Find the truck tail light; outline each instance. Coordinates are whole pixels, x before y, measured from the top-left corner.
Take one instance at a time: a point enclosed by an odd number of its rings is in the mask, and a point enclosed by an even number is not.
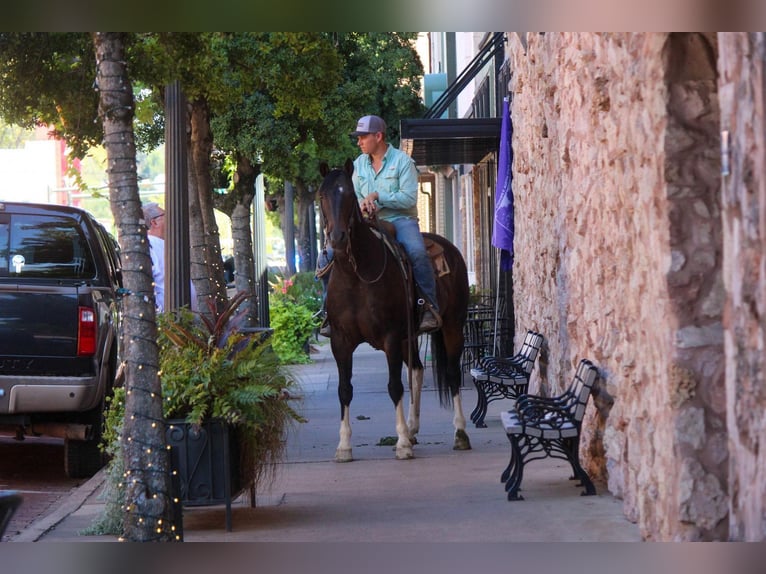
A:
[[[79,307],[78,311],[79,315],[78,328],[78,333],[77,352],[78,356],[93,356],[96,350],[96,318],[94,310],[88,307]]]

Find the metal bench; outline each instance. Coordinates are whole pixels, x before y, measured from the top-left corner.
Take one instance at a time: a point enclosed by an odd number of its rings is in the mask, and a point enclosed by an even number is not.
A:
[[[0,493],[0,537],[1,539],[13,515],[23,500],[21,495],[17,491],[7,490],[2,490]]]
[[[536,359],[542,346],[544,338],[541,334],[530,330],[526,335],[523,343],[518,353],[510,357],[486,356],[480,359],[478,365],[470,370],[473,381],[477,391],[477,404],[469,417],[476,427],[483,428],[487,426],[484,422],[489,403],[501,399],[515,399],[528,388],[529,380]]]
[[[596,495],[595,488],[589,476],[580,464],[579,449],[581,425],[593,385],[598,377],[598,370],[588,359],[582,359],[579,364],[569,388],[557,397],[545,397],[524,394],[519,396],[513,409],[501,413],[502,424],[511,444],[510,462],[502,474],[501,481],[505,484],[508,500],[523,500],[519,493],[523,476],[524,465],[528,462],[549,457],[566,460],[570,463],[573,473],[571,479],[580,481],[577,486],[584,486],[583,495]]]

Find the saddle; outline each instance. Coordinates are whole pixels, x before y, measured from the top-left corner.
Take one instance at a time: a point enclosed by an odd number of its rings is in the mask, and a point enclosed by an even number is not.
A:
[[[379,234],[392,253],[397,257],[401,264],[407,260],[406,254],[398,242],[392,241],[396,239],[396,227],[391,223],[386,221],[374,219],[370,221],[371,228]],[[430,259],[437,278],[441,277],[450,273],[449,265],[444,254],[444,248],[438,243],[429,238],[424,237],[424,241],[427,253]]]

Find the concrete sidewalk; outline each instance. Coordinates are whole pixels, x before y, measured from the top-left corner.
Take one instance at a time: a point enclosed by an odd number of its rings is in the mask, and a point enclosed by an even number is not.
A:
[[[429,368],[426,373],[421,416],[421,429],[413,460],[397,461],[391,446],[379,446],[380,439],[395,435],[393,408],[386,389],[387,380],[385,355],[365,345],[354,354],[354,399],[351,405],[354,461],[343,465],[332,460],[338,440],[339,408],[336,385],[337,373],[328,342],[322,339],[310,365],[292,367],[304,394],[299,409],[308,420],[289,434],[287,456],[271,489],[258,493],[256,507],[251,507],[248,494],[233,502],[232,532],[226,532],[224,506],[184,508],[184,541],[199,542],[406,542],[641,541],[638,527],[624,518],[621,502],[607,493],[604,485],[596,484],[598,495],[584,498],[571,480],[567,462],[549,459],[526,465],[522,501],[508,502],[499,478],[508,461],[509,445],[499,421],[499,410],[509,407],[507,401],[492,402],[486,420],[487,428],[467,427],[473,449],[469,451],[452,451],[452,411],[440,408]],[[11,541],[80,542],[117,540],[109,536],[84,536],[79,533],[92,524],[102,510],[103,471],[77,490],[63,505],[14,537]],[[475,404],[475,391],[468,375],[462,393],[466,418]]]

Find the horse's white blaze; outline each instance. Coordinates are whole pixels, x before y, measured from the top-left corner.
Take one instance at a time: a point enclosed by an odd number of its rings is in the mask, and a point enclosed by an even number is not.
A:
[[[343,461],[351,460],[351,440],[352,432],[350,422],[350,407],[345,405],[339,431],[339,443],[336,452],[336,459]]]
[[[409,429],[404,414],[403,401],[401,398],[396,407],[396,430],[398,438],[396,446],[396,459],[408,459],[413,457],[412,446]]]
[[[454,408],[453,411],[454,415],[453,420],[453,424],[457,432],[459,430],[465,431],[465,419],[462,408],[462,403],[460,393],[459,391],[453,398],[453,404]]]
[[[412,369],[412,382],[411,386],[410,399],[408,423],[410,437],[414,438],[419,431],[420,417],[421,393],[423,385],[423,369]]]

